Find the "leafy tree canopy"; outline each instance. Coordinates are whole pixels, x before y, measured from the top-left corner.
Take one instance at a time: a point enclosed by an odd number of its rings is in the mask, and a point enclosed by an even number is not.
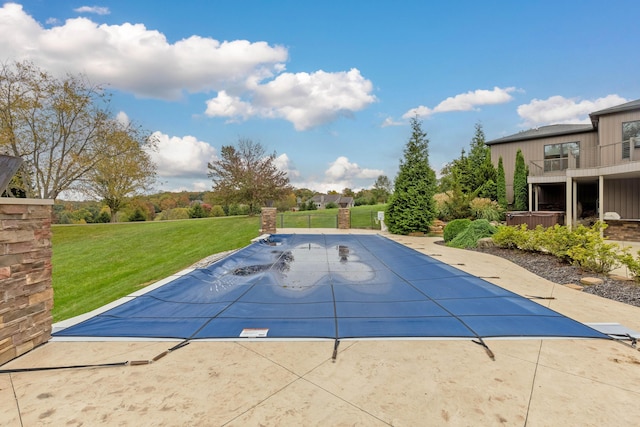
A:
[[[213,188],[226,206],[235,203],[248,204],[250,214],[257,213],[260,207],[278,200],[292,191],[286,172],[279,170],[275,164],[276,153],[267,155],[262,145],[249,139],[240,139],[237,145],[222,146],[220,159],[208,164],[209,171],[208,175],[213,181]]]

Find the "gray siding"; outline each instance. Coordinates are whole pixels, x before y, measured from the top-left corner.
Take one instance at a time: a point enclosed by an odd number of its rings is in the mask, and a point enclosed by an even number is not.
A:
[[[526,163],[530,170],[530,175],[537,175],[535,169],[542,167],[544,158],[544,145],[569,142],[580,142],[581,158],[580,162],[589,161],[587,153],[593,152],[597,144],[598,139],[597,132],[589,132],[535,139],[528,141],[523,141],[490,145],[492,162],[497,167],[499,157],[502,156],[507,190],[507,198],[509,202],[513,202],[513,177],[515,166],[515,158],[518,149],[521,149]],[[564,171],[559,174],[564,175]]]
[[[600,152],[601,158],[600,163],[603,165],[616,165],[630,162],[630,159],[622,159],[622,123],[625,122],[640,120],[640,111],[628,112],[603,116],[599,119],[599,126],[600,144],[601,148]],[[637,161],[637,154],[633,153],[632,156]]]
[[[634,178],[632,179],[606,179],[604,182],[604,208],[605,212],[616,212],[624,219],[635,219],[640,218],[640,197],[637,196],[640,194],[640,179]]]

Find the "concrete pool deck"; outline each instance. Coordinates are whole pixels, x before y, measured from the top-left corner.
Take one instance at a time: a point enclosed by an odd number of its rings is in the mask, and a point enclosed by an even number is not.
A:
[[[340,342],[336,361],[332,359],[334,341],[236,341],[192,342],[151,364],[0,374],[0,418],[6,426],[63,425],[164,425],[168,426],[333,425],[439,425],[579,426],[630,425],[640,417],[640,352],[620,342],[601,340],[538,339],[486,340],[496,359],[490,359],[484,349],[470,340],[346,340]],[[490,255],[449,248],[434,243],[440,238],[396,236],[386,235],[396,241],[522,295],[556,298],[537,302],[583,323],[618,323],[640,332],[640,309],[550,283],[505,260]],[[151,359],[175,345],[176,341],[98,342],[58,342],[52,341],[5,365],[1,369],[98,364]],[[295,230],[278,233],[334,233],[338,230]]]

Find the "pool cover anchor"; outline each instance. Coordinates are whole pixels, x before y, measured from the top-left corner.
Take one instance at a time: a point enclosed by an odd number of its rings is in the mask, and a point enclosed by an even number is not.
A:
[[[634,337],[627,333],[628,334],[623,334],[609,333],[608,335],[613,339],[616,341],[629,346],[632,348],[636,349],[637,347],[637,338]],[[627,344],[626,340],[630,342]]]
[[[340,341],[337,339],[335,339],[333,352],[332,357],[332,361],[335,362],[337,358],[337,355],[339,343]]]
[[[485,350],[488,356],[494,361],[495,361],[495,356],[493,352],[492,351],[483,340],[481,337],[478,337],[478,340],[472,340],[472,342],[481,346],[484,347]]]

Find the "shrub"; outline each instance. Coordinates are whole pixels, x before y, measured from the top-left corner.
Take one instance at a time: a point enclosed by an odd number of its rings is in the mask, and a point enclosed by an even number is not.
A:
[[[449,242],[454,239],[457,235],[465,229],[471,224],[471,220],[464,218],[466,219],[456,219],[449,222],[445,227],[443,231],[443,237],[445,242]]]
[[[528,239],[528,230],[526,224],[523,224],[519,226],[498,226],[496,232],[492,235],[492,239],[495,244],[500,247],[512,249],[520,248],[525,245],[525,243]]]
[[[190,209],[189,208],[188,214],[190,218],[204,218],[208,216],[203,206],[199,203],[194,203]]]
[[[586,270],[602,273],[607,273],[620,265],[620,260],[618,254],[620,246],[614,243],[605,243],[604,238],[600,236],[600,231],[605,229],[607,225],[597,221],[592,228],[588,228],[581,225],[573,231],[577,243],[567,250],[567,254],[571,259],[572,263]]]
[[[444,193],[438,193],[434,195],[434,202],[436,214],[437,218],[444,221],[449,221],[453,219],[449,211],[447,202],[450,197],[449,192]]]
[[[142,221],[146,221],[146,217],[142,210],[138,208],[136,208],[134,212],[129,216],[129,221],[134,222]]]
[[[541,250],[549,253],[565,261],[569,260],[568,250],[579,243],[576,240],[576,236],[568,227],[555,224],[554,226],[543,229],[537,239]]]
[[[211,212],[210,215],[214,217],[218,217],[225,216],[225,213],[223,208],[219,205],[216,205],[211,208]]]
[[[504,214],[503,210],[497,202],[492,200],[488,198],[474,198],[470,203],[471,214],[477,219],[485,219],[489,221],[497,221],[501,220]]]
[[[338,208],[338,205],[334,202],[330,202],[325,205],[325,209],[333,209]]]
[[[465,229],[461,232],[452,240],[447,244],[450,246],[460,248],[469,248],[476,247],[479,239],[492,236],[496,231],[496,227],[490,224],[488,220],[484,219],[479,219],[474,221]]]
[[[637,252],[637,259],[631,254],[629,252],[629,248],[625,248],[619,256],[619,260],[622,265],[626,266],[629,272],[636,282],[640,281],[640,251]]]

